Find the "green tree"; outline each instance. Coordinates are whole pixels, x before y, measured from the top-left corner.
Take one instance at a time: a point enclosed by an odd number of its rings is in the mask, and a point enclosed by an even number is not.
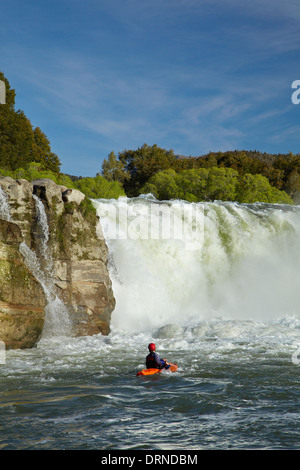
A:
[[[147,183],[141,188],[141,192],[150,192],[159,199],[174,199],[178,198],[193,202],[218,199],[225,200],[234,200],[238,173],[231,169],[212,167],[214,168],[203,168],[184,170],[177,173],[171,169],[160,172],[151,177]]]
[[[207,195],[207,183],[209,170],[205,168],[201,168],[199,169],[193,169],[185,170],[179,173],[178,178],[178,185],[180,188],[180,197],[190,202],[202,201],[206,199]]]
[[[127,171],[126,171],[124,167],[124,163],[120,160],[118,160],[114,152],[110,152],[110,153],[107,158],[103,160],[102,167],[102,174],[108,182],[109,181],[117,181],[121,183],[122,183],[129,178],[129,175]]]
[[[5,105],[0,105],[0,166],[10,169],[15,169],[21,164],[25,164],[29,162],[31,158],[31,151],[34,145],[34,139],[31,124],[22,111],[15,112]]]
[[[297,168],[293,168],[291,172],[287,175],[285,182],[285,189],[289,196],[293,198],[293,200],[299,201],[300,189],[300,173],[298,169]]]
[[[248,174],[239,176],[238,172],[230,168],[223,168],[214,167],[210,168],[204,168],[185,170],[178,173],[171,169],[160,172],[151,177],[147,183],[141,189],[141,193],[146,193],[151,192],[158,200],[163,200],[180,198],[191,202],[215,200],[234,201],[245,203],[264,202],[293,204],[292,199],[283,191],[271,186],[267,178],[260,175],[256,175]]]
[[[241,203],[253,203],[258,202],[275,203],[292,204],[293,200],[283,191],[281,191],[276,188],[271,186],[267,178],[261,175],[246,174],[241,177],[237,189],[237,201]]]
[[[217,200],[234,201],[236,194],[236,189],[238,173],[237,171],[231,168],[221,168],[213,167],[208,170],[207,187],[207,196],[212,200]]]
[[[152,193],[157,199],[161,200],[165,200],[174,199],[180,197],[179,188],[177,184],[178,180],[178,175],[173,169],[169,169],[159,172],[150,178],[148,182],[141,188],[140,193],[143,194]]]
[[[39,128],[33,129],[30,121],[22,110],[15,111],[15,91],[11,88],[9,82],[0,71],[0,79],[4,81],[6,85],[6,104],[0,105],[0,167],[15,171],[17,168],[26,166],[29,162],[40,162],[44,169],[59,172],[60,164],[58,157],[51,152],[49,141]]]
[[[113,198],[117,198],[121,196],[126,196],[121,184],[117,181],[107,181],[102,175],[98,175],[95,177],[89,177],[81,178],[73,182],[73,185],[82,192],[88,197],[94,199],[106,198],[107,199]]]
[[[151,177],[160,171],[171,168],[175,164],[176,160],[173,150],[166,150],[161,148],[156,145],[150,146],[146,144],[136,150],[125,150],[119,154],[119,160],[123,163],[124,169],[128,175],[128,179],[124,181],[124,187],[125,191],[128,196],[137,196],[140,192],[141,189]]]
[[[34,145],[32,149],[32,156],[35,162],[40,162],[44,168],[50,170],[56,173],[60,172],[60,164],[58,156],[51,151],[50,141],[47,137],[41,130],[38,126],[33,131],[34,141]]]
[[[25,179],[31,181],[41,178],[47,178],[51,179],[58,184],[66,186],[70,188],[74,187],[72,180],[68,176],[61,173],[53,172],[50,170],[45,170],[41,162],[31,162],[23,167],[18,168],[14,170],[4,169],[0,169],[0,176],[9,176],[15,179]]]

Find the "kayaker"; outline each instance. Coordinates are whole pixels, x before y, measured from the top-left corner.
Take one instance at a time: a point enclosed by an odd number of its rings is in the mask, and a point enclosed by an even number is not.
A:
[[[146,358],[146,368],[148,369],[150,368],[167,369],[171,366],[170,365],[165,359],[161,359],[159,355],[155,352],[156,348],[155,344],[153,343],[148,344],[149,353]]]

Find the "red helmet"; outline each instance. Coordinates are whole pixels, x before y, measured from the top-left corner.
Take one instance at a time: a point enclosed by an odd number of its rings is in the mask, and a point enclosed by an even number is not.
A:
[[[156,348],[154,343],[150,343],[148,346],[149,351],[155,351]]]

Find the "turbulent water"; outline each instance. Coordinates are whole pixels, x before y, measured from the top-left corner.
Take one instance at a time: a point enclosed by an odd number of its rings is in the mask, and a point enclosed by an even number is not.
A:
[[[101,218],[101,228],[109,249],[109,267],[117,304],[112,317],[112,332],[107,336],[72,338],[65,330],[45,335],[35,349],[6,351],[5,363],[0,365],[1,400],[0,405],[0,445],[2,449],[188,450],[215,449],[298,449],[300,445],[300,306],[299,283],[300,259],[300,207],[259,204],[248,206],[222,202],[195,204],[178,201],[160,203],[149,196],[135,199],[103,200],[93,201]],[[137,377],[136,372],[144,366],[148,343],[154,341],[162,357],[179,365],[177,373],[164,372],[153,377]],[[59,316],[63,307],[54,309],[50,315]]]

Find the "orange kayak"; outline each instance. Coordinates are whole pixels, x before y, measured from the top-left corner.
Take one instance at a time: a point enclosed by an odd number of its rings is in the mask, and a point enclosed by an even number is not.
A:
[[[177,370],[178,366],[175,364],[170,363],[170,367],[167,369],[159,369],[155,368],[143,369],[136,374],[137,376],[141,376],[151,375],[162,372],[162,370],[168,370],[172,372],[178,371]]]

